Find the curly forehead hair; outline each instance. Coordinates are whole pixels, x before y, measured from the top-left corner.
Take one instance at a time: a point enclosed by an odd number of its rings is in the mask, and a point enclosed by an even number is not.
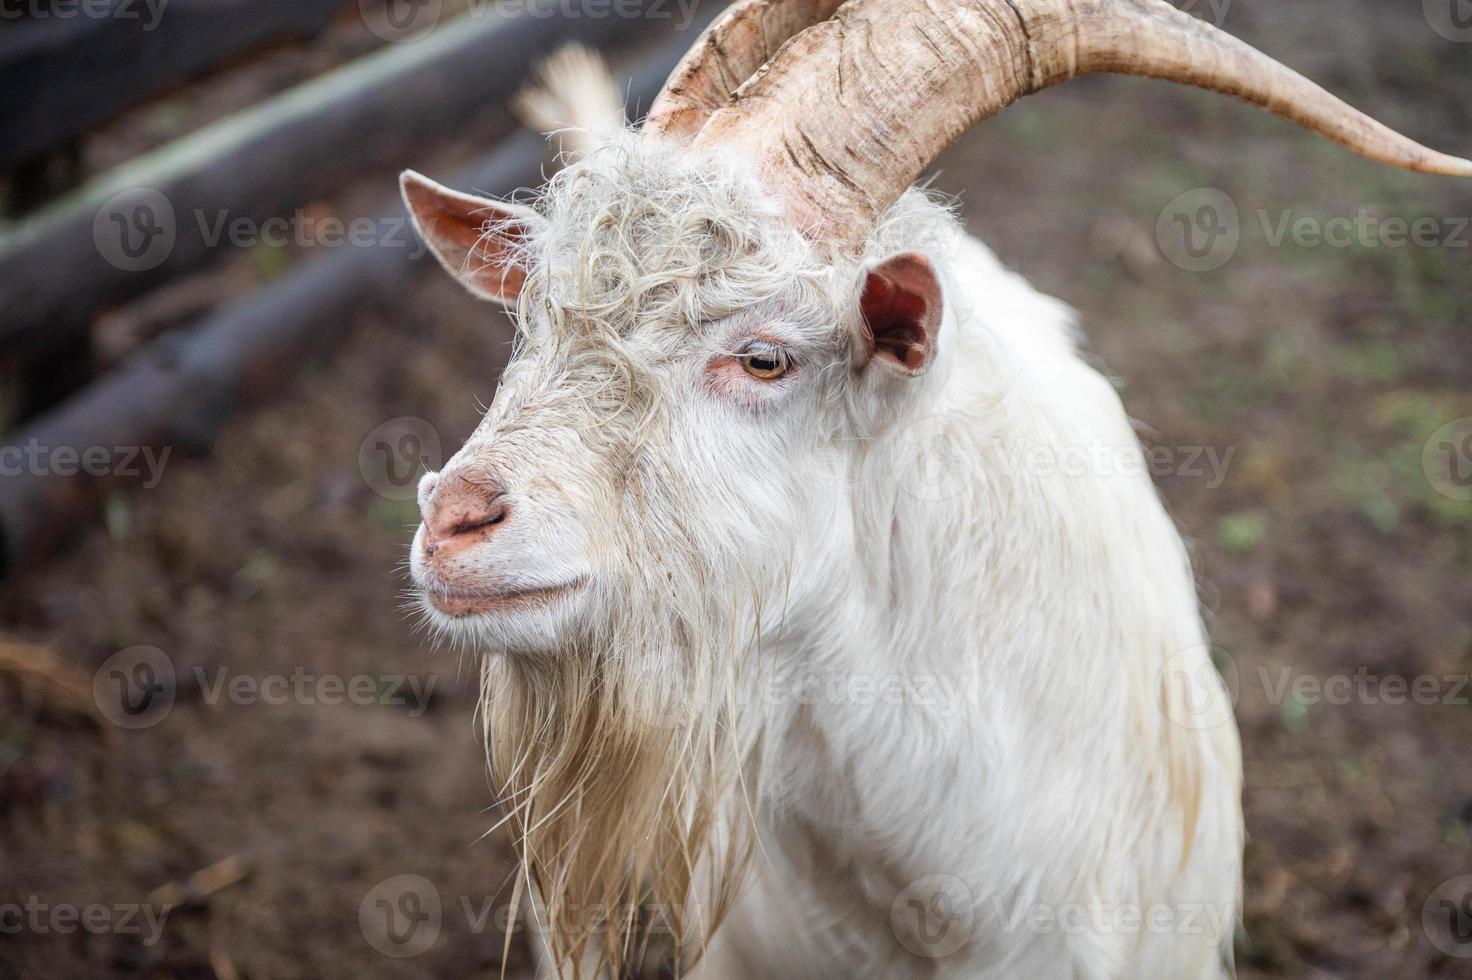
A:
[[[559,173],[544,188],[537,203],[549,222],[537,249],[530,285],[557,327],[626,333],[633,323],[650,323],[677,329],[715,320],[772,298],[799,299],[801,291],[825,292],[828,273],[798,236],[784,227],[777,212],[745,175],[733,168],[697,161],[626,134],[611,139]]]
[[[589,336],[615,344],[638,324],[683,334],[698,326],[776,299],[796,322],[831,320],[835,305],[848,297],[858,265],[871,253],[885,254],[934,239],[937,217],[950,229],[946,208],[921,194],[909,195],[884,218],[864,254],[839,263],[820,257],[748,171],[715,156],[696,156],[639,138],[636,131],[614,132],[554,176],[529,202],[548,219],[545,227],[522,243],[524,262],[530,273],[517,310],[523,321],[542,316],[557,336]]]

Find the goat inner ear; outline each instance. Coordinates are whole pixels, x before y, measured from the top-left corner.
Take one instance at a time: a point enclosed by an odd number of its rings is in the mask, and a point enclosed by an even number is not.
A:
[[[475,295],[510,305],[515,303],[527,276],[520,245],[533,235],[542,218],[529,208],[493,201],[454,191],[408,170],[401,177],[402,194],[416,227],[439,262]]]
[[[919,253],[899,253],[867,271],[860,301],[863,330],[862,344],[865,365],[871,362],[905,376],[914,376],[923,372],[932,360],[942,312],[941,292],[938,278],[929,260]]]

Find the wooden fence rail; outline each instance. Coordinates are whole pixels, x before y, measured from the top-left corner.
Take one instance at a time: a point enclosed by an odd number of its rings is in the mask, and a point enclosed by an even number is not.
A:
[[[505,104],[533,65],[563,41],[577,40],[599,47],[648,35],[667,21],[624,16],[558,18],[529,7],[518,16],[468,15],[446,22],[418,41],[393,45],[121,167],[0,238],[0,360],[20,375],[26,367],[85,355],[88,324],[98,310],[134,298],[164,282],[203,267],[220,251],[210,236],[219,215],[256,222],[283,215],[365,173],[392,171],[414,160],[424,146],[444,141],[473,118],[484,119],[490,131],[503,133],[515,126]],[[137,262],[126,247],[156,233],[166,233],[166,248]],[[143,191],[151,192],[146,214],[129,204]]]
[[[344,0],[288,0],[284,3],[255,0],[89,0],[85,5],[61,6],[33,18],[4,24],[0,32],[0,169],[65,142],[117,114],[236,55],[280,38],[311,35],[321,30],[344,5]]]
[[[433,260],[410,249],[346,243],[325,257],[306,263],[274,283],[179,334],[158,338],[115,370],[12,437],[9,447],[0,447],[0,462],[31,445],[49,450],[64,446],[79,454],[91,447],[204,448],[229,413],[250,402],[278,395],[302,356],[326,349],[346,330],[356,309],[395,302],[416,267],[433,265]],[[80,473],[65,476],[36,470],[0,478],[0,535],[7,570],[38,557],[92,513],[101,481]],[[537,182],[548,148],[538,134],[518,132],[503,141],[494,152],[448,181],[456,186],[505,193]],[[628,89],[630,109],[646,107],[695,34],[686,31],[635,64]],[[392,201],[382,207],[376,222],[384,228],[407,218],[400,203]]]

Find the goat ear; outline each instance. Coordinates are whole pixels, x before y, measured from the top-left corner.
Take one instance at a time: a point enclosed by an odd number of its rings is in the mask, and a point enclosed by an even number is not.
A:
[[[417,230],[438,261],[476,296],[510,305],[515,303],[527,276],[523,244],[540,228],[544,219],[531,209],[513,204],[501,203],[452,190],[408,169],[399,176],[402,195]]]
[[[894,255],[866,271],[859,302],[861,318],[859,344],[860,367],[872,363],[903,376],[916,376],[923,372],[932,360],[942,317],[942,299],[939,279],[929,260],[919,253],[908,252]]]

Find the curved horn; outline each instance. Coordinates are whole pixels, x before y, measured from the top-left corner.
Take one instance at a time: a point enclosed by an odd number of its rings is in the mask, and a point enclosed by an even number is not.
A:
[[[763,66],[787,40],[804,29],[829,18],[844,0],[741,0],[710,26],[677,66],[653,104],[641,131],[654,138],[687,142],[694,137],[711,114],[726,105],[732,93]]]
[[[761,73],[746,82],[698,134],[694,147],[743,151],[757,163],[762,177],[811,239],[851,247],[864,240],[878,214],[898,198],[940,150],[967,129],[1024,96],[1085,73],[1115,73],[1149,76],[1194,85],[1250,101],[1378,161],[1415,171],[1472,176],[1472,163],[1427,149],[1353,109],[1307,79],[1229,35],[1158,0],[851,0],[828,21],[809,28],[788,43]]]

